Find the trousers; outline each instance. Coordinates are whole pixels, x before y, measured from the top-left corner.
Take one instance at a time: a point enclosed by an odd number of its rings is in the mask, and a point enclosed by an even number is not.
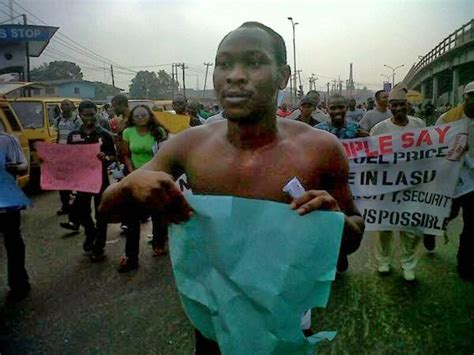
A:
[[[380,232],[373,232],[375,237],[374,244],[375,256],[379,266],[386,265],[390,265],[392,259],[394,240],[396,235],[399,234],[401,254],[400,262],[404,270],[414,270],[419,260],[419,253],[423,236],[412,232],[404,231],[382,231]]]
[[[19,209],[14,211],[9,211],[4,213],[0,213],[0,234],[3,233],[4,239],[4,245],[6,249],[8,266],[8,284],[11,290],[21,289],[29,285],[29,278],[25,266],[25,246],[22,238],[20,229],[21,221],[21,213]]]

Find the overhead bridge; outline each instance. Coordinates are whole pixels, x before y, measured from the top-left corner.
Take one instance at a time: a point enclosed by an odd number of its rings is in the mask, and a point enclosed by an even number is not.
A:
[[[419,91],[423,94],[425,101],[430,101],[436,105],[443,104],[448,102],[455,105],[462,101],[462,94],[464,85],[471,81],[474,81],[474,19],[471,20],[442,40],[439,44],[412,66],[403,81],[411,89]]]

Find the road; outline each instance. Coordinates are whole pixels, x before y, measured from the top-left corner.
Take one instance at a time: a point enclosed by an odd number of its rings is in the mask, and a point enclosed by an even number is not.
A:
[[[168,257],[153,258],[145,237],[141,241],[141,269],[128,274],[117,274],[118,260],[124,249],[124,241],[117,224],[109,227],[106,261],[93,265],[82,253],[83,235],[66,234],[57,224],[66,217],[57,217],[55,213],[59,204],[58,193],[49,192],[33,196],[34,207],[23,214],[23,229],[27,246],[27,265],[33,289],[29,297],[14,307],[1,306],[2,325],[0,336],[0,352],[6,354],[193,354],[193,331],[180,306]],[[450,240],[445,246],[439,238],[435,254],[423,253],[415,283],[409,284],[403,280],[399,266],[389,276],[380,276],[376,273],[370,237],[366,237],[359,251],[350,257],[350,270],[334,282],[328,307],[313,311],[314,330],[338,330],[338,335],[333,342],[321,345],[320,354],[472,354],[474,350],[474,284],[463,281],[457,276],[455,258],[461,221],[456,219],[449,228]],[[4,300],[8,290],[6,283],[6,261],[0,264],[0,300]],[[144,225],[144,236],[151,230],[150,222]],[[0,254],[3,261],[6,257],[3,247]]]

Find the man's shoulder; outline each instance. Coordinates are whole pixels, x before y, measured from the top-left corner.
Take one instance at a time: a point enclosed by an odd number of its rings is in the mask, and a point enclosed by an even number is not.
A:
[[[420,127],[422,127],[426,126],[426,125],[425,121],[420,118],[414,116],[410,116],[409,114],[408,118],[412,123],[412,124],[416,125]]]
[[[318,129],[320,125],[325,125],[325,123],[321,123],[313,127],[310,126],[304,123],[293,120],[281,119],[279,121],[279,128],[282,133],[291,140],[300,142],[308,147],[329,148],[340,145],[337,137],[323,129]]]
[[[385,131],[391,119],[391,117],[389,117],[379,122],[372,127],[370,131],[370,135],[376,135],[381,133],[385,133]]]

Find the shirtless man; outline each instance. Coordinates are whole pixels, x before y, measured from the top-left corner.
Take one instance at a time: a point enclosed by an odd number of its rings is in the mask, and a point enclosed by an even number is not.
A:
[[[134,204],[154,208],[164,214],[174,223],[186,222],[192,215],[192,210],[174,183],[174,179],[185,173],[194,194],[227,195],[249,198],[270,200],[291,204],[291,208],[301,215],[317,210],[342,211],[346,214],[342,249],[352,252],[358,249],[364,229],[363,220],[353,204],[348,183],[349,166],[342,145],[334,135],[324,131],[314,129],[303,123],[276,117],[278,90],[286,88],[291,69],[286,63],[286,50],[284,40],[271,29],[259,23],[249,22],[229,33],[219,45],[216,56],[213,80],[217,96],[228,119],[210,124],[188,129],[167,142],[149,163],[108,188],[103,197],[100,211],[111,216],[130,213]],[[296,175],[307,191],[300,198],[293,200],[282,191],[283,186]],[[209,341],[197,333],[197,353],[212,353]]]

